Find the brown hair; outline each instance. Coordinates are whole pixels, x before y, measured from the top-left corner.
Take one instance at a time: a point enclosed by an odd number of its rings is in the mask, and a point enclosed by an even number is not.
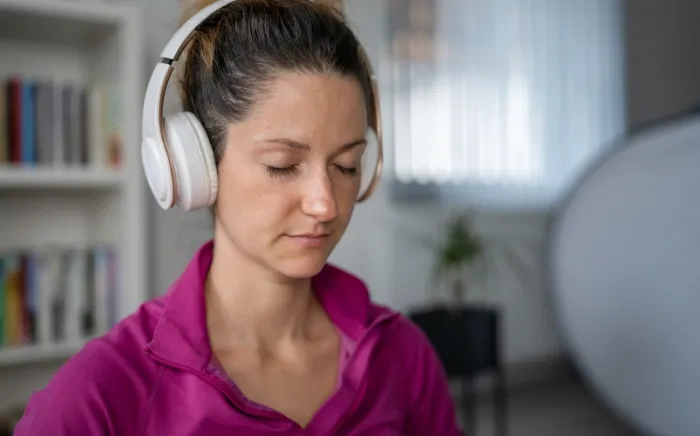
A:
[[[320,74],[335,74],[356,78],[360,83],[370,106],[371,87],[368,68],[361,57],[359,42],[347,24],[341,12],[328,3],[309,0],[237,0],[223,7],[202,23],[192,39],[182,66],[181,93],[184,110],[193,112],[202,123],[210,139],[217,162],[223,154],[228,123],[244,120],[258,96],[265,92],[265,85],[277,74],[284,71],[293,71]],[[183,22],[199,10],[214,2],[210,0],[201,0],[185,11]]]

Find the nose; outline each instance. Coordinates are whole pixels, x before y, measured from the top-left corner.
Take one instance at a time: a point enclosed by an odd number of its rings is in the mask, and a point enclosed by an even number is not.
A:
[[[332,181],[327,173],[323,172],[316,176],[312,177],[303,189],[302,206],[302,212],[322,222],[328,222],[336,218],[338,211],[337,202],[333,190]]]

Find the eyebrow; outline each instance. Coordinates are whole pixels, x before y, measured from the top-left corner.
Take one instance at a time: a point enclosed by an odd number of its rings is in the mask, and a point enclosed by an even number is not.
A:
[[[255,141],[255,143],[273,143],[282,144],[287,146],[291,148],[303,151],[308,151],[310,148],[310,146],[306,144],[286,138],[272,138],[268,139],[263,139]],[[340,151],[346,151],[360,145],[366,144],[367,142],[365,138],[362,138],[343,145],[340,149]]]

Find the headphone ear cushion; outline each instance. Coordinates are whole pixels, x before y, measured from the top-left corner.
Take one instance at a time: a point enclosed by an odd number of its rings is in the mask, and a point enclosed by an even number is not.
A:
[[[216,200],[218,189],[218,177],[214,154],[208,137],[201,123],[192,112],[179,112],[167,116],[164,121],[165,125],[166,141],[172,157],[177,188],[176,202],[183,210],[194,210],[212,205]]]

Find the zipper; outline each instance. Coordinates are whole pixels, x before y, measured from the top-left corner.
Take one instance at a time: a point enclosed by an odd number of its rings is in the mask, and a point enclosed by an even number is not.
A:
[[[261,415],[266,418],[281,420],[291,423],[300,434],[304,434],[304,429],[297,423],[280,413],[273,410],[260,409],[244,403],[226,383],[207,369],[203,372],[184,365],[179,364],[154,353],[150,348],[146,348],[146,353],[154,360],[160,363],[176,369],[185,371],[195,375],[202,380],[222,393],[238,410],[247,415],[253,417],[260,417]],[[255,413],[251,412],[251,409],[255,409]]]

